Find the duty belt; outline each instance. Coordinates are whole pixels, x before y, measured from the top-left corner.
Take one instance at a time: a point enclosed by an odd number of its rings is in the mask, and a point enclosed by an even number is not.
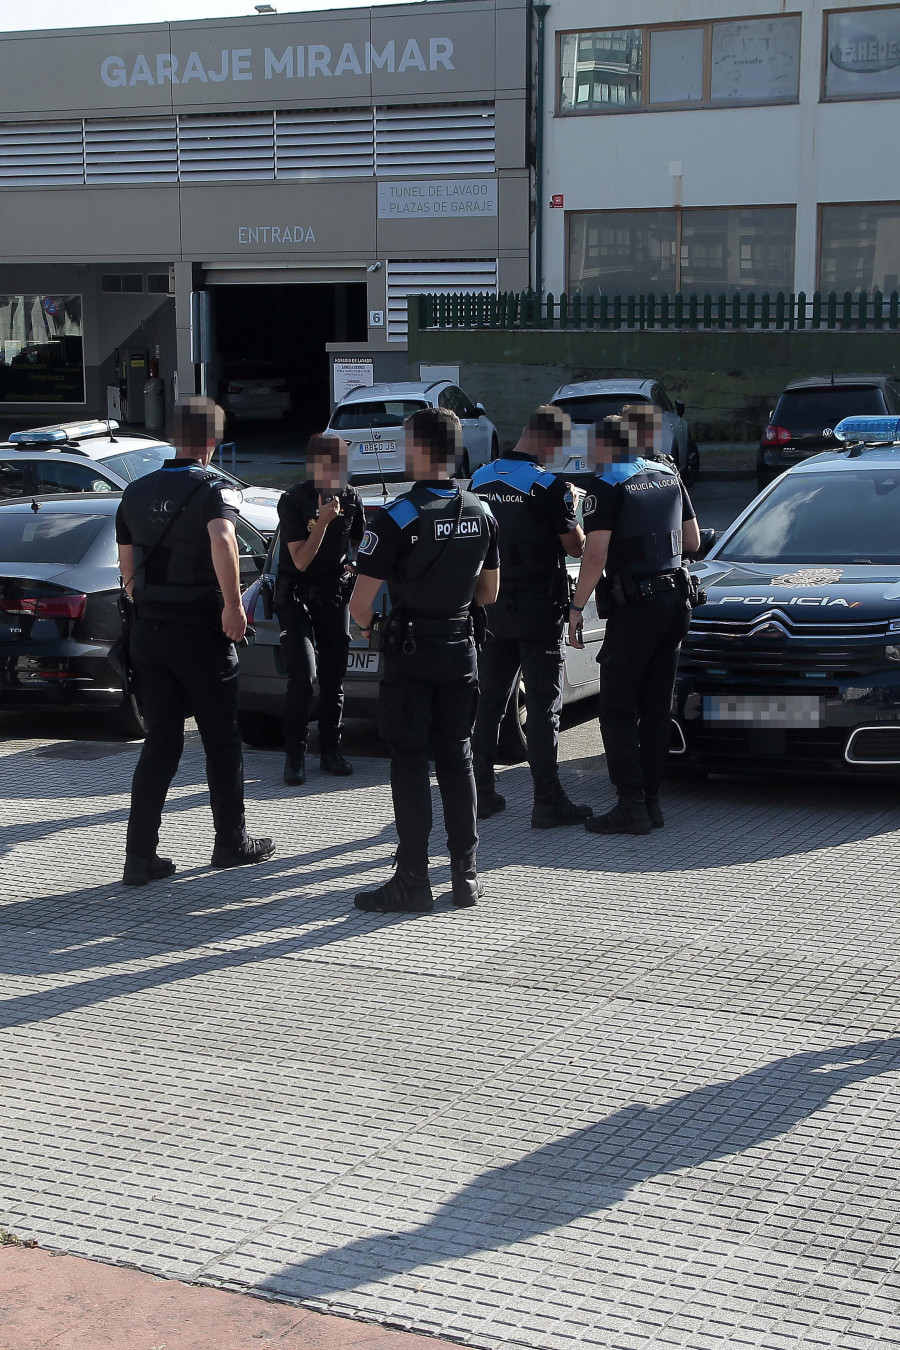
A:
[[[459,618],[418,618],[414,617],[404,618],[401,622],[401,626],[405,629],[411,626],[416,637],[435,636],[471,636],[473,629],[472,618],[467,615]]]
[[[643,577],[636,577],[627,573],[617,572],[611,580],[609,590],[610,597],[616,605],[637,604],[650,602],[659,595],[671,593],[678,588],[677,569],[658,573]]]

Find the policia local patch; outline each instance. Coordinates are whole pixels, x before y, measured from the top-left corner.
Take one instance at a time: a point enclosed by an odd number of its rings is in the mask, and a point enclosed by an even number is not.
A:
[[[445,540],[454,537],[458,538],[479,536],[481,532],[482,522],[481,518],[470,516],[463,516],[458,523],[452,520],[442,519],[434,521],[434,539],[439,540]]]

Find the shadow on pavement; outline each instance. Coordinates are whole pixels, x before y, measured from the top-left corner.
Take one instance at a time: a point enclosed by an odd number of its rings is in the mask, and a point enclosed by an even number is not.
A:
[[[515,1244],[614,1206],[643,1181],[734,1155],[774,1140],[820,1110],[843,1088],[900,1067],[900,1037],[789,1055],[732,1080],[692,1091],[656,1108],[635,1104],[535,1151],[507,1166],[488,1169],[442,1206],[430,1221],[399,1232],[379,1234],[328,1250],[287,1267],[255,1286],[272,1293],[306,1298],[325,1297],[421,1267]]]

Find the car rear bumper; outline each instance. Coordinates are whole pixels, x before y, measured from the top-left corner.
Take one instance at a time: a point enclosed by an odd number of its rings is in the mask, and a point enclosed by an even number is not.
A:
[[[676,679],[670,747],[670,761],[710,771],[739,770],[855,776],[900,776],[900,672],[886,671],[853,676],[851,680],[825,677],[820,688],[811,688],[811,681],[786,681],[774,687],[749,681],[725,685],[710,679],[681,675]],[[769,725],[763,718],[736,723],[715,717],[716,697],[798,700],[804,722]],[[808,709],[817,724],[805,725]]]

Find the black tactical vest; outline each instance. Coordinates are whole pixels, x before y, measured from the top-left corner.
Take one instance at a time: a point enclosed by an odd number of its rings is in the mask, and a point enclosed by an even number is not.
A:
[[[499,538],[501,590],[507,581],[544,583],[559,568],[562,552],[558,537],[549,526],[546,515],[540,512],[537,497],[555,484],[554,476],[533,463],[519,459],[501,458],[475,471],[471,487],[489,506],[498,524]]]
[[[222,481],[214,474],[198,466],[184,469],[162,469],[135,481],[124,490],[121,510],[132,538],[135,560],[134,596],[137,608],[164,605],[190,605],[210,598],[218,589],[204,507],[206,496]]]
[[[682,533],[682,494],[677,473],[663,466],[644,461],[641,468],[618,484],[623,504],[611,537],[606,571],[608,576],[624,571],[634,576],[646,576],[677,568],[681,565]]]
[[[490,536],[484,503],[473,493],[461,490],[450,497],[439,495],[424,486],[417,485],[390,505],[388,512],[402,529],[409,524],[416,535],[414,548],[397,566],[386,581],[393,610],[403,609],[403,615],[434,618],[455,617],[465,612],[473,599],[478,576],[489,548]]]
[[[300,572],[293,563],[288,543],[282,537],[279,550],[278,573],[295,581],[299,579],[311,582],[332,581],[338,583],[349,549],[351,531],[355,513],[356,497],[345,490],[332,495],[339,496],[343,513],[329,524],[316,555],[306,572]],[[320,491],[313,482],[307,480],[289,489],[288,495],[310,530],[318,515]]]

